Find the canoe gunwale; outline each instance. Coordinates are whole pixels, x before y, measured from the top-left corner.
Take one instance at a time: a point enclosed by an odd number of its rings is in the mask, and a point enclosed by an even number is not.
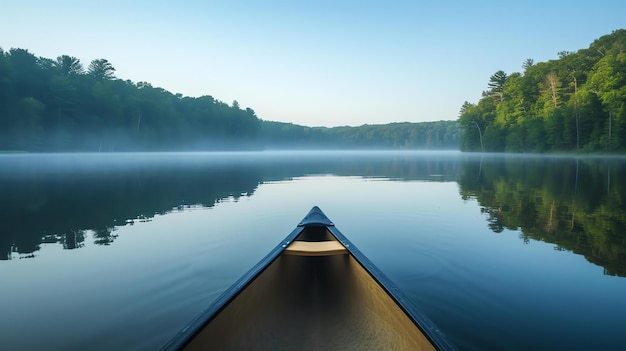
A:
[[[336,239],[344,245],[350,254],[370,275],[387,293],[396,303],[431,342],[437,350],[457,350],[455,346],[451,343],[439,328],[426,316],[417,309],[413,304],[391,280],[381,271],[355,246],[334,226],[326,227]]]
[[[277,246],[224,292],[178,333],[161,349],[164,350],[181,350],[197,334],[209,323],[224,309],[228,306],[229,302],[233,300],[282,254],[285,249],[306,227],[297,227]]]
[[[384,274],[355,246],[342,234],[316,205],[290,234],[284,239],[262,259],[225,291],[196,317],[163,346],[162,350],[182,350],[209,323],[252,283],[275,261],[283,254],[286,248],[301,234],[309,227],[325,227],[330,234],[345,247],[349,254],[378,284],[395,302],[437,350],[458,350],[435,325],[432,321],[418,310],[413,304],[388,277]]]

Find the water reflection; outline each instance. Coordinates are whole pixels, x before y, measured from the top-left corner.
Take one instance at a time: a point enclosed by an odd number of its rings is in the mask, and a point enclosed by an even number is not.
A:
[[[328,174],[397,180],[441,181],[458,181],[462,199],[475,199],[480,204],[490,230],[499,234],[506,229],[520,230],[523,243],[532,239],[555,244],[555,249],[569,251],[583,255],[591,262],[603,267],[608,275],[626,276],[626,179],[618,176],[626,171],[626,160],[618,158],[610,158],[479,156],[454,153],[366,152],[246,153],[59,155],[0,155],[0,260],[35,257],[42,244],[58,243],[68,250],[81,248],[90,240],[97,245],[109,245],[117,239],[116,228],[140,221],[148,221],[155,215],[197,207],[210,207],[222,201],[253,195],[259,184],[296,178],[308,175]]]
[[[456,181],[461,174],[460,154],[455,152],[434,153],[390,152],[305,152],[295,153],[244,152],[240,153],[96,154],[34,155],[0,155],[0,259],[31,258],[43,243],[61,243],[64,249],[82,248],[90,237],[95,245],[108,245],[115,241],[117,227],[151,219],[154,215],[177,211],[196,206],[210,207],[221,201],[253,195],[259,184],[315,174],[332,174],[342,176],[377,177],[399,180]]]
[[[626,179],[616,176],[626,171],[626,160],[619,158],[535,157],[494,156],[464,161],[464,170],[460,180],[461,196],[465,199],[476,199],[482,207],[481,211],[486,215],[489,228],[498,234],[506,229],[521,230],[521,238],[526,242],[532,239],[555,244],[555,250],[565,250],[584,255],[587,260],[603,267],[606,275],[626,276]]]

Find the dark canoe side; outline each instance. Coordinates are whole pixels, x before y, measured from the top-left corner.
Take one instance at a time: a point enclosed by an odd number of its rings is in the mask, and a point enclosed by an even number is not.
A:
[[[416,309],[413,305],[389,279],[339,231],[323,212],[316,205],[280,244],[221,295],[214,302],[164,346],[162,350],[277,350],[376,349],[399,350],[456,350],[454,346],[430,320]]]

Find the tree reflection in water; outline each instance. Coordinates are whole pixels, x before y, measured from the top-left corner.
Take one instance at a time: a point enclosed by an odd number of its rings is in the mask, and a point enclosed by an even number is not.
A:
[[[108,154],[4,155],[0,160],[0,260],[15,257],[33,257],[44,243],[61,243],[66,250],[83,247],[91,235],[95,245],[110,245],[116,239],[115,230],[119,226],[150,220],[153,216],[196,206],[209,207],[227,199],[236,200],[243,196],[252,196],[262,182],[278,181],[314,174],[332,174],[343,176],[382,177],[399,180],[449,181],[458,179],[461,167],[458,152],[429,153],[385,152],[248,152],[220,153]]]
[[[210,207],[222,201],[253,195],[259,184],[290,179],[313,174],[331,174],[339,176],[378,177],[399,181],[457,181],[460,186],[460,194],[463,199],[475,199],[482,207],[489,229],[496,233],[520,229],[522,242],[537,240],[555,244],[555,248],[583,255],[591,262],[604,267],[607,275],[626,276],[626,193],[626,179],[615,176],[626,172],[626,160],[621,158],[493,155],[480,156],[457,153],[347,152],[327,153],[286,153],[252,152],[247,153],[70,155],[11,156],[0,159],[0,258],[33,257],[43,243],[61,243],[66,250],[80,248],[90,239],[97,245],[109,245],[115,241],[117,227],[151,219],[154,215],[183,210],[196,206]]]
[[[475,198],[482,207],[481,211],[486,214],[489,228],[499,234],[505,229],[520,230],[523,241],[527,243],[530,239],[553,243],[556,250],[565,250],[584,255],[587,260],[603,267],[606,275],[626,276],[626,179],[611,178],[611,174],[622,174],[626,169],[626,160],[618,158],[538,157],[525,156],[515,157],[498,156],[479,161],[473,160],[464,161],[464,171],[460,180],[461,196],[465,199]]]

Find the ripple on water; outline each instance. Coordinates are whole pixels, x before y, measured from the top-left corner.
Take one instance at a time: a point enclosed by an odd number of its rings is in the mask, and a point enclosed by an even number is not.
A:
[[[395,281],[399,283],[404,282],[412,282],[427,279],[437,275],[443,270],[446,263],[442,258],[423,249],[416,249],[416,251],[404,254],[391,253],[394,259],[387,259],[384,265],[385,273],[391,277]]]

